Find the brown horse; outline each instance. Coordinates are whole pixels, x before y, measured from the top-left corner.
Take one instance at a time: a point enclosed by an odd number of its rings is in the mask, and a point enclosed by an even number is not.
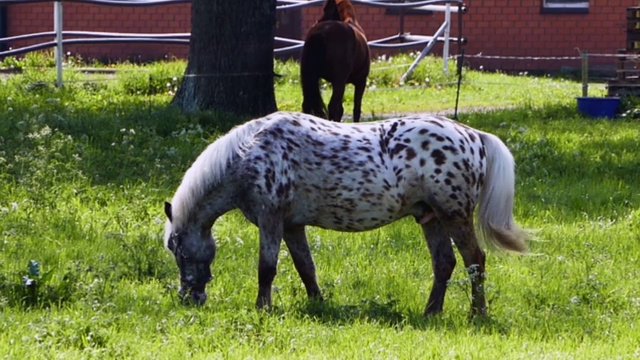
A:
[[[326,0],[323,15],[317,23],[312,27],[307,35],[302,52],[301,63],[301,79],[303,94],[302,112],[326,118],[340,123],[344,112],[342,104],[346,84],[353,84],[355,88],[354,94],[353,121],[359,122],[361,114],[361,104],[370,68],[370,52],[364,32],[356,20],[354,8],[349,0]],[[319,82],[321,78],[331,83],[333,89],[328,109],[328,114],[319,89]]]

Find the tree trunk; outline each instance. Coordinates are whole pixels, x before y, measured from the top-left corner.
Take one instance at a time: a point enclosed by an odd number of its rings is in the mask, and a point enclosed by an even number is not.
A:
[[[276,0],[193,0],[191,4],[191,35],[188,62],[184,78],[172,102],[184,112],[190,113],[201,110],[218,110],[236,115],[257,117],[276,111],[274,88],[273,58],[276,4]]]

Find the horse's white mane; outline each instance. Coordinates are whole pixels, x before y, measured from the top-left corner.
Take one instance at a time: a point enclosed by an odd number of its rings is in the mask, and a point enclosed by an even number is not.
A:
[[[255,134],[259,132],[265,122],[258,120],[253,120],[237,127],[211,144],[202,152],[186,172],[172,200],[172,223],[174,228],[184,223],[193,209],[192,208],[211,186],[221,181],[229,163],[235,155],[242,154],[243,150],[251,146]]]

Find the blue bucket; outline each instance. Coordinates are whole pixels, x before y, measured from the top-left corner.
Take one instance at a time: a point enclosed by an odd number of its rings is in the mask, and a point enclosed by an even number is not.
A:
[[[577,97],[577,108],[580,113],[586,116],[594,118],[614,118],[620,103],[620,97]]]

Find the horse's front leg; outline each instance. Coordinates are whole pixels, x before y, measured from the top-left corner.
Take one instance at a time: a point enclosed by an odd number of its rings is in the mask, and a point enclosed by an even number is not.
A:
[[[259,288],[256,303],[256,308],[261,309],[271,307],[272,303],[271,293],[272,289],[272,284],[277,271],[278,254],[280,249],[280,245],[283,234],[283,230],[282,219],[269,217],[261,220],[259,224],[260,238],[260,249],[258,271]]]
[[[294,227],[296,228],[285,229],[283,238],[288,248],[295,266],[306,289],[308,297],[322,300],[322,296],[317,282],[316,275],[315,266],[307,240],[304,226]]]

